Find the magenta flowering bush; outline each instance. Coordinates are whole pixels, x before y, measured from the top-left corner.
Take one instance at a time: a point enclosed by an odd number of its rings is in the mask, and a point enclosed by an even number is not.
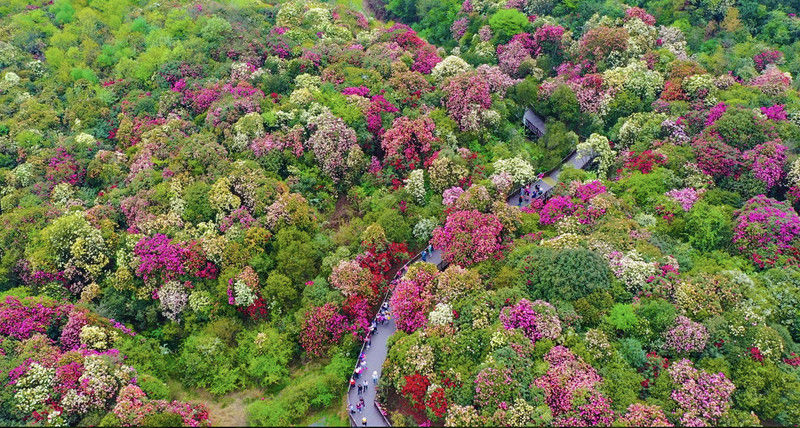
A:
[[[41,303],[32,303],[29,298],[24,305],[19,299],[12,296],[6,296],[4,301],[0,305],[0,335],[17,339],[29,339],[33,334],[46,332],[49,326],[61,320],[70,310],[70,306],[46,306]]]
[[[539,300],[532,303],[526,299],[521,299],[516,305],[503,308],[500,313],[500,320],[506,330],[518,330],[533,342],[543,338],[551,339],[555,339],[561,334],[561,325],[555,310],[549,303]]]
[[[454,263],[464,267],[495,257],[501,256],[502,247],[501,240],[502,225],[496,216],[492,214],[484,214],[476,210],[454,211],[448,215],[444,225],[434,229],[431,243],[436,249],[441,249],[443,253],[442,258],[449,263]]]
[[[768,189],[772,188],[780,182],[784,176],[784,168],[786,160],[786,154],[787,148],[779,139],[759,144],[752,149],[744,152],[743,158],[747,163],[754,176],[765,183]]]
[[[136,399],[141,403],[153,403],[151,407],[130,415],[139,419],[120,421],[125,424],[132,424],[155,412],[174,413],[180,415],[187,426],[206,426],[210,424],[208,412],[205,406],[176,401],[151,400],[137,385],[137,371],[126,363],[126,356],[113,346],[121,339],[120,333],[133,336],[133,332],[115,321],[106,319],[69,304],[59,304],[49,300],[29,298],[20,299],[8,296],[0,305],[0,332],[7,347],[3,355],[11,363],[2,387],[8,392],[8,416],[34,424],[55,423],[67,425],[79,424],[89,413],[104,414],[125,407],[127,400],[126,391],[137,389]],[[54,342],[45,333],[60,337],[60,342]],[[13,320],[14,328],[8,325]]]
[[[800,218],[793,208],[785,202],[781,202],[763,195],[758,195],[747,201],[742,208],[735,213],[735,217],[733,243],[739,251],[749,258],[759,267],[773,266],[779,261],[785,261],[789,263],[797,263],[798,244],[797,240],[800,233]]]
[[[699,137],[693,141],[692,146],[696,154],[698,167],[705,173],[715,177],[724,177],[738,175],[739,169],[743,163],[740,151],[724,142],[717,136],[713,135]]]
[[[676,317],[675,324],[670,330],[665,333],[665,349],[669,350],[677,354],[681,354],[697,352],[702,352],[705,348],[709,338],[708,331],[704,325],[693,321],[683,315]]]
[[[482,370],[478,373],[475,379],[475,396],[474,401],[476,405],[482,408],[495,409],[510,405],[513,400],[513,393],[515,389],[515,383],[511,376],[510,370],[503,370],[489,367]]]
[[[665,193],[666,196],[672,199],[681,206],[684,211],[689,211],[692,207],[700,198],[704,194],[704,189],[699,190],[692,188],[685,188],[681,189],[674,189]]]
[[[787,116],[784,104],[777,104],[767,107],[761,107],[760,109],[763,114],[770,120],[777,121],[782,121],[787,120]]]
[[[310,355],[315,356],[321,356],[332,346],[339,342],[342,337],[351,330],[351,326],[347,323],[347,318],[339,312],[339,308],[334,304],[329,302],[320,307],[313,308],[305,313],[305,318],[300,335],[300,343],[305,351]]]
[[[357,137],[355,131],[346,125],[343,120],[326,112],[312,120],[310,124],[311,135],[307,143],[325,173],[329,175],[335,183],[340,181],[344,175],[347,168],[346,161],[348,153],[353,147],[357,147]]]
[[[550,349],[543,359],[551,365],[546,374],[534,380],[534,385],[544,391],[545,401],[550,408],[554,418],[554,424],[576,426],[610,425],[613,420],[614,413],[610,406],[610,400],[597,391],[597,387],[601,379],[595,369],[564,347],[559,345]]]
[[[391,310],[398,328],[408,333],[412,333],[418,329],[424,327],[428,321],[427,316],[435,302],[432,290],[435,285],[435,279],[438,272],[431,264],[421,268],[414,267],[396,284],[389,302]]]
[[[690,360],[683,359],[674,363],[669,367],[668,372],[673,381],[677,384],[677,388],[673,390],[670,396],[678,405],[677,412],[680,418],[680,424],[688,426],[701,426],[714,425],[729,411],[731,404],[731,396],[736,388],[734,384],[722,373],[713,374],[697,370]]]

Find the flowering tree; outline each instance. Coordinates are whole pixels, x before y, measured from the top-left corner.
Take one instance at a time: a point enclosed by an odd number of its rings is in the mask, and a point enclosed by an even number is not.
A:
[[[550,349],[544,358],[551,365],[546,374],[533,381],[536,386],[544,390],[545,400],[551,410],[554,417],[554,425],[582,426],[609,425],[613,420],[614,414],[610,407],[610,400],[596,390],[601,379],[594,369],[566,348],[559,345]]]
[[[355,260],[342,260],[338,265],[334,267],[330,276],[330,282],[333,286],[341,291],[345,296],[358,295],[368,298],[374,297],[376,294],[373,288],[373,276],[370,271]]]
[[[768,189],[772,188],[780,182],[784,175],[784,168],[786,160],[786,155],[787,147],[781,144],[780,139],[760,144],[745,152],[743,156],[754,176],[765,183]]]
[[[663,410],[658,405],[648,405],[640,403],[630,404],[625,415],[621,416],[617,421],[621,426],[632,427],[673,427],[666,417]]]
[[[322,168],[336,183],[343,177],[346,169],[346,157],[350,150],[357,146],[357,137],[355,131],[344,123],[341,119],[327,112],[313,119],[311,125],[312,133],[308,143],[315,155],[316,160],[321,163]]]
[[[681,315],[676,318],[674,327],[665,333],[665,348],[679,354],[697,352],[702,352],[705,348],[709,337],[708,332],[705,326],[699,323],[693,321],[686,317]]]
[[[408,333],[412,333],[427,324],[427,315],[430,311],[434,303],[433,295],[431,291],[435,278],[438,273],[434,265],[422,263],[420,267],[414,265],[396,285],[389,302],[398,328]]]
[[[339,313],[338,309],[335,304],[329,302],[322,306],[306,312],[300,337],[300,343],[308,354],[314,356],[321,356],[333,345],[337,343],[345,333],[351,329],[345,316]]]
[[[385,132],[381,141],[381,146],[385,153],[384,163],[392,166],[399,171],[417,169],[433,151],[433,144],[438,140],[434,135],[435,124],[428,116],[415,119],[402,116],[395,119],[391,128]]]
[[[503,308],[500,314],[500,321],[507,330],[518,330],[522,332],[524,336],[528,338],[533,342],[543,338],[555,339],[561,334],[561,325],[554,307],[546,302],[539,300],[532,303],[526,299],[522,299],[514,306],[510,306]]]
[[[780,202],[762,195],[758,195],[748,200],[742,208],[736,212],[733,241],[738,250],[751,258],[754,263],[759,266],[773,265],[780,260],[797,263],[797,239],[800,234],[800,218],[791,206],[785,202]]]
[[[456,211],[449,214],[446,220],[445,225],[434,230],[432,244],[436,248],[443,250],[443,259],[449,263],[453,263],[463,266],[468,266],[490,258],[500,256],[502,248],[500,238],[503,226],[494,214],[483,214],[476,210]]]
[[[700,371],[695,368],[690,360],[683,359],[671,365],[668,371],[671,378],[679,386],[669,395],[678,405],[677,411],[680,416],[680,425],[691,426],[704,426],[716,424],[722,417],[726,415],[731,405],[730,398],[735,389],[735,385],[722,373],[711,374],[704,371]]]

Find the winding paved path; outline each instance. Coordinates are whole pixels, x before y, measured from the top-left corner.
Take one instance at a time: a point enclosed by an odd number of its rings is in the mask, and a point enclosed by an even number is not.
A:
[[[363,426],[363,417],[367,422],[366,426],[375,427],[390,426],[387,420],[380,412],[375,402],[376,386],[371,378],[374,370],[382,377],[382,368],[388,354],[388,339],[396,330],[395,321],[393,315],[390,320],[383,325],[378,325],[376,330],[373,334],[370,348],[362,347],[366,368],[356,382],[363,383],[366,379],[369,385],[367,391],[359,395],[356,387],[350,388],[348,394],[348,407],[351,403],[354,409],[362,396],[366,404],[361,412],[351,413],[348,408],[352,425]],[[532,185],[538,184],[544,194],[551,190],[557,183],[562,168],[557,168],[547,173]],[[575,168],[581,169],[593,159],[593,155],[582,156],[576,152],[572,152],[566,159],[564,164],[570,163]],[[518,189],[507,198],[507,202],[511,205],[527,206],[530,202],[524,201],[520,204],[520,194]],[[441,250],[435,249],[426,261],[440,266],[441,261]],[[411,259],[408,265],[420,260],[418,256]],[[401,276],[403,268],[395,275],[395,280]],[[388,302],[388,293],[384,300]],[[357,364],[361,362],[360,358]]]

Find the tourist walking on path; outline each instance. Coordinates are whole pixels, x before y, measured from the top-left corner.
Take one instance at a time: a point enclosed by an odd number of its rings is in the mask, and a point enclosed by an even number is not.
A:
[[[367,421],[366,417],[364,418],[362,418],[362,426],[366,427],[367,425]]]
[[[372,377],[374,385],[376,385],[377,387],[379,376],[377,371],[373,371]]]
[[[421,258],[423,262],[426,262],[427,260],[427,251],[425,250],[424,249],[421,253]]]
[[[358,388],[358,395],[361,395],[363,392],[363,388],[362,384],[359,383]]]
[[[368,381],[365,379],[363,383],[363,389],[364,393],[366,393],[369,385]]]

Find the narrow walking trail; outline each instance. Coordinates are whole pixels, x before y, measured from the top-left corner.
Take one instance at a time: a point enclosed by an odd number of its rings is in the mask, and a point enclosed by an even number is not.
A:
[[[376,427],[390,426],[387,417],[383,415],[375,398],[377,388],[372,379],[372,374],[375,370],[382,377],[383,364],[388,354],[388,339],[396,330],[395,320],[390,311],[391,319],[383,325],[378,325],[372,336],[370,348],[362,347],[361,353],[366,364],[360,377],[356,380],[357,384],[362,384],[365,380],[369,383],[366,392],[359,394],[356,387],[349,388],[348,397],[348,404],[355,408],[362,397],[365,403],[362,411],[353,413],[348,409],[352,425]],[[575,168],[582,169],[595,157],[591,154],[581,155],[577,152],[573,151],[565,160],[562,166],[545,174],[537,181],[530,184],[538,185],[542,193],[538,198],[547,198],[552,188],[556,185],[563,165],[569,164]],[[518,189],[507,198],[507,204],[518,206],[525,206],[530,203],[524,199],[520,205],[520,192]],[[426,261],[437,265],[441,270],[442,252],[435,248]],[[419,254],[410,260],[407,266],[421,260]],[[406,269],[400,269],[393,280],[399,279]],[[360,355],[355,367],[360,364],[362,360]],[[388,301],[389,296],[388,292],[383,302]],[[366,425],[362,422],[366,417]]]

